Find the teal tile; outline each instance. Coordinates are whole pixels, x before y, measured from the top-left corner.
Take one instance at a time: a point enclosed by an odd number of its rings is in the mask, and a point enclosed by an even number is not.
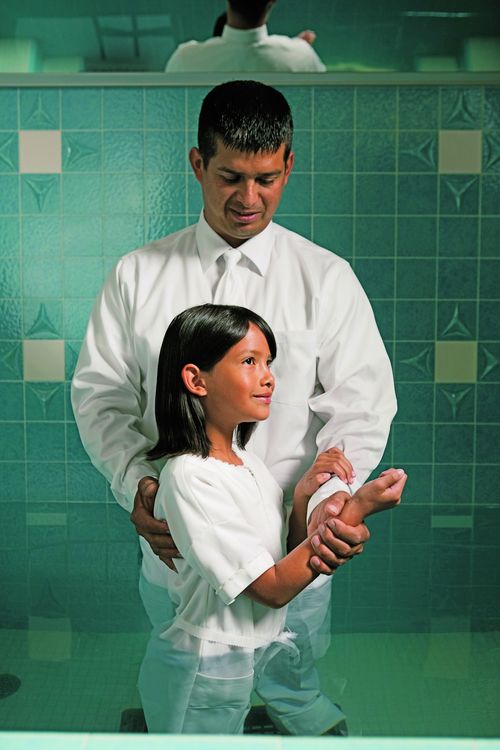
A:
[[[2,461],[0,464],[0,502],[24,502],[26,498],[26,487],[25,464],[20,462],[14,462]],[[7,515],[2,513],[3,523]]]
[[[356,168],[357,172],[375,172],[379,173],[390,172],[394,172],[396,167],[396,135],[394,131],[358,131],[355,138],[356,160]]]
[[[0,300],[0,339],[9,340],[19,340],[21,337],[21,305],[19,301],[15,300]]]
[[[78,299],[64,300],[63,305],[63,320],[64,338],[67,339],[83,340],[94,301],[94,297],[87,299]]]
[[[142,88],[125,88],[108,89],[104,89],[102,96],[103,114],[103,127],[106,129],[138,129],[143,127],[144,123],[144,94]]]
[[[500,462],[495,465],[482,465],[475,475],[475,491],[476,505],[487,504],[500,506],[500,496],[498,492],[498,488],[500,480]]]
[[[449,86],[441,88],[441,118],[440,127],[444,129],[479,129],[482,125],[482,91],[481,87],[453,87]]]
[[[155,215],[149,216],[148,214],[145,218],[144,237],[144,242],[150,242],[161,238],[187,227],[187,219],[183,216]]]
[[[436,87],[430,87],[420,86],[416,87],[406,86],[401,86],[399,90],[399,128],[403,130],[408,129],[421,129],[436,128],[438,124],[439,98],[439,89]]]
[[[0,298],[18,298],[21,292],[20,287],[20,263],[19,258],[16,257],[12,258],[4,258],[0,267]]]
[[[395,232],[395,221],[394,217],[361,216],[355,219],[355,248],[356,256],[375,257],[392,257],[394,254]]]
[[[105,526],[106,512],[104,503],[106,499],[106,481],[102,475],[87,461],[84,463],[77,463],[70,460],[67,465],[67,481],[68,485],[67,496],[68,501],[72,503],[92,503],[92,507],[90,512],[94,509],[94,516],[97,516],[95,503],[101,503],[103,505],[96,507],[100,514],[99,526],[103,522],[103,541],[106,537],[106,530]],[[88,510],[84,511],[80,507],[80,511],[84,513],[90,518]]]
[[[146,88],[145,93],[145,128],[152,129],[182,130],[185,128],[186,106],[186,91],[182,88],[178,88]]]
[[[58,423],[31,422],[26,424],[26,434],[27,454],[32,462],[52,461],[63,461],[65,457],[65,445],[64,424]]]
[[[500,299],[500,259],[498,260],[481,260],[480,265],[480,290],[479,294],[482,299]]]
[[[144,178],[142,174],[108,174],[104,176],[104,213],[123,213],[127,212],[138,213],[142,213],[144,205]]]
[[[62,249],[62,220],[60,216],[24,216],[22,223],[22,242],[24,257],[30,260],[35,259],[42,260],[41,256],[48,259],[60,256]]]
[[[294,126],[294,130],[303,129],[312,129],[312,107],[313,89],[309,86],[290,86],[282,87],[276,86],[285,97],[291,109]]]
[[[412,545],[424,544],[423,549],[430,554],[431,508],[423,506],[417,507],[402,504],[398,508],[391,512],[392,528],[393,549],[395,568],[401,575],[403,579],[407,576],[412,569],[412,560],[416,559],[412,556],[408,556],[404,551],[407,544]],[[429,565],[429,558],[424,554],[419,559],[418,567],[422,564],[424,571]],[[415,583],[415,589],[425,589],[425,581],[421,580]],[[393,570],[394,579],[396,577]]]
[[[140,131],[105,131],[103,139],[103,171],[110,173],[142,173],[144,168],[144,133]]]
[[[479,305],[479,338],[483,340],[496,341],[500,340],[500,328],[499,324],[500,318],[500,302],[496,301],[482,301]]]
[[[77,257],[73,258],[66,258],[64,262],[64,284],[63,288],[64,296],[73,298],[78,297],[95,297],[98,293],[103,283],[103,266],[101,258],[87,257]]]
[[[135,249],[144,245],[144,220],[142,215],[117,215],[104,216],[103,233],[103,252],[106,257],[118,257]]]
[[[438,266],[438,295],[439,299],[475,299],[477,295],[477,260],[457,259],[440,259]]]
[[[62,179],[63,209],[65,214],[74,214],[89,215],[98,214],[102,211],[103,205],[103,197],[102,176],[99,174],[63,174]]]
[[[22,379],[23,375],[22,358],[22,348],[20,342],[4,341],[0,341],[0,380]],[[0,327],[0,334],[2,333]]]
[[[0,214],[17,214],[19,210],[19,177],[16,175],[4,174],[0,174]]]
[[[18,156],[19,152],[18,137],[18,132],[0,131],[0,173],[17,173],[19,169],[19,160]]]
[[[463,384],[454,384],[440,384],[436,386],[436,420],[440,422],[473,422],[475,418],[475,388],[471,383]]]
[[[63,290],[63,271],[60,259],[30,257],[25,259],[23,270],[23,286],[25,297],[45,298],[50,299],[61,297]]]
[[[193,223],[197,221],[203,205],[201,190],[199,184],[193,175],[188,175],[187,183],[188,199],[188,212],[193,216],[189,223]],[[153,186],[153,188],[150,192],[150,196],[147,200],[148,211],[151,211],[150,205],[154,207],[158,213],[161,213],[161,202],[157,202]],[[174,178],[169,178],[173,189]]]
[[[24,460],[25,454],[24,431],[24,424],[20,422],[0,422],[0,461],[20,461]]]
[[[19,382],[0,383],[0,421],[22,421],[24,418],[24,399],[23,384]]]
[[[64,218],[63,239],[64,256],[98,256],[102,255],[103,250],[102,245],[102,218],[99,216],[86,216],[66,214]]]
[[[280,224],[291,231],[295,232],[308,239],[312,239],[312,232],[311,225],[312,221],[310,216],[302,216],[285,215],[277,217]]]
[[[185,187],[185,179],[177,175],[146,175],[144,188],[145,196],[145,212],[152,214],[179,214],[184,213],[186,208]]]
[[[313,216],[313,241],[317,244],[328,249],[344,258],[348,258],[352,257],[353,251],[353,237],[354,231],[353,218],[349,217],[331,216],[333,217]]]
[[[438,205],[437,200],[437,177],[434,175],[410,174],[411,175],[401,174],[398,179],[398,213],[409,215],[436,214]]]
[[[444,217],[439,220],[439,255],[442,257],[475,257],[478,252],[478,222],[477,218],[458,218]]]
[[[482,138],[482,171],[486,173],[496,173],[500,172],[500,142],[496,132],[483,131]]]
[[[397,93],[395,87],[383,87],[371,86],[369,87],[358,87],[356,90],[356,125],[357,129],[364,129],[368,130],[394,128],[396,124],[397,100]]]
[[[410,342],[398,341],[396,345],[395,368],[395,374],[397,382],[408,381],[406,382],[434,381],[434,344],[430,342],[420,342],[414,343]]]
[[[0,224],[0,257],[11,256],[19,255],[19,219],[16,217],[2,217]]]
[[[406,216],[397,218],[397,254],[401,257],[416,256],[435,257],[437,248],[437,217],[410,217]]]
[[[66,503],[66,465],[62,462],[50,462],[50,471],[47,470],[47,465],[46,461],[41,462],[29,461],[27,464],[27,491],[29,500],[36,503],[46,502],[57,503]]]
[[[212,88],[211,86],[203,87],[194,86],[187,88],[187,102],[186,119],[188,128],[195,130],[197,130],[199,114],[203,100]],[[181,127],[185,127],[184,122]],[[195,141],[192,145],[197,145]]]
[[[393,301],[376,300],[370,300],[374,313],[378,328],[385,343],[394,339],[394,306]]]
[[[66,339],[65,344],[65,377],[68,382],[72,379],[76,365],[81,344],[81,342],[67,341]],[[71,403],[68,393],[66,398],[67,404],[67,409],[66,413],[69,415],[73,414]]]
[[[85,465],[88,463],[88,456],[83,447],[76,424],[73,422],[68,422],[66,432],[66,450],[68,459],[68,463],[77,461]]]
[[[477,215],[479,212],[479,177],[468,175],[440,175],[440,214],[461,215]]]
[[[68,562],[69,580],[74,586],[78,580],[84,580],[95,583],[104,583],[106,579],[106,570],[107,550],[106,545],[99,543],[95,543],[87,542],[76,542],[72,543],[68,550]]]
[[[351,87],[318,87],[314,89],[314,126],[316,130],[325,129],[329,130],[334,129],[352,129],[354,124],[354,89]]]
[[[409,383],[399,382],[396,387],[396,391],[398,406],[398,411],[395,419],[397,422],[418,423],[420,422],[431,423],[434,417],[434,383]]]
[[[52,382],[37,382],[35,383],[25,383],[26,420],[31,421],[63,421],[65,417],[64,388],[63,384]]]
[[[21,205],[23,214],[55,214],[60,212],[61,208],[61,181],[59,175],[21,175]]]
[[[484,91],[484,104],[485,110],[484,123],[486,128],[490,128],[492,129],[500,127],[500,87],[486,87]]]
[[[390,175],[356,174],[356,210],[358,214],[382,215],[395,213],[395,175]]]
[[[68,532],[70,543],[77,542],[100,542],[105,543],[107,538],[107,514],[105,504],[83,502],[74,500],[68,507]],[[68,484],[69,492],[71,492],[71,488],[78,480],[77,476],[71,474],[73,466],[68,463]]]
[[[66,130],[89,130],[100,129],[102,126],[102,93],[100,89],[84,88],[66,89],[62,89],[61,95],[62,109],[62,128]]]
[[[477,422],[492,422],[500,423],[500,384],[496,383],[478,383],[477,388]]]
[[[396,295],[398,299],[434,299],[436,287],[436,265],[434,260],[423,258],[414,259],[410,258],[401,258],[397,260],[396,271],[397,276],[396,283]]]
[[[313,177],[313,205],[315,214],[353,214],[353,174],[315,174]]]
[[[184,132],[166,131],[145,131],[144,151],[145,155],[144,162],[144,167],[145,171],[151,173],[174,172],[186,172],[188,168],[187,150]]]
[[[435,443],[434,456],[436,461],[440,463],[448,463],[453,462],[459,464],[471,464],[474,460],[474,426],[465,424],[437,424],[435,428]]]
[[[483,175],[482,180],[482,213],[488,215],[500,215],[500,175]]]
[[[373,259],[365,258],[361,259],[355,258],[354,269],[370,300],[371,299],[393,299],[394,295],[394,260],[390,259]]]
[[[419,424],[397,423],[394,426],[394,455],[395,465],[403,467],[410,473],[410,463],[431,463],[433,459],[432,450],[433,441],[432,438],[432,424]]]
[[[500,258],[500,218],[487,218],[483,217],[481,221],[481,254],[483,258]]]
[[[313,164],[315,172],[352,172],[354,165],[354,134],[352,130],[331,130],[327,131],[316,131],[314,135],[314,160]]]
[[[293,142],[294,160],[293,169],[294,173],[301,172],[306,172],[310,173],[312,170],[312,162],[313,158],[312,153],[312,132],[303,130],[301,131],[296,131]]]
[[[277,214],[311,214],[311,192],[312,178],[310,174],[291,173],[286,189],[281,200]]]
[[[485,382],[497,381],[500,380],[500,343],[490,342],[484,343],[480,341],[478,348],[478,380]]]
[[[458,466],[455,464],[441,464],[437,463],[434,468],[434,503],[445,503],[451,506],[470,505],[473,495],[473,468],[472,464],[465,464]]]
[[[2,89],[0,92],[0,130],[18,130],[18,92],[14,89]]]
[[[111,584],[114,581],[121,582],[126,582],[132,580],[137,577],[140,572],[140,563],[135,552],[137,548],[136,544],[132,543],[121,543],[109,545],[108,564],[108,579]]]
[[[414,340],[427,341],[434,340],[435,334],[435,305],[433,301],[429,302],[425,301],[398,301],[396,303],[396,336],[397,340],[416,341]]]
[[[23,337],[29,339],[62,339],[62,306],[60,300],[46,300],[34,297],[33,299],[25,298],[23,306],[24,315],[23,322]]]
[[[477,304],[473,302],[462,301],[458,302],[454,301],[438,303],[438,321],[437,338],[445,340],[472,340],[476,339],[477,318]]]
[[[431,501],[432,495],[432,479],[433,469],[432,464],[412,464],[407,467],[408,479],[405,486],[402,502],[405,506],[426,505]]]
[[[100,131],[73,131],[71,132],[63,133],[62,142],[62,168],[64,173],[74,172],[83,173],[87,173],[100,172],[102,165],[102,153],[103,149],[102,142],[102,136]],[[115,171],[121,171],[117,169]]]
[[[437,172],[437,132],[428,130],[426,131],[401,131],[399,134],[398,168],[400,172]]]
[[[61,128],[60,94],[59,90],[47,88],[33,89],[20,89],[20,125],[21,129],[34,130],[57,130]]]

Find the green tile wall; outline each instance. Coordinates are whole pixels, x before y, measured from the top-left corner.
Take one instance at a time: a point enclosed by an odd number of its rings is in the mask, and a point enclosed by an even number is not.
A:
[[[404,465],[410,477],[402,507],[369,521],[373,537],[364,555],[338,573],[335,585],[334,630],[426,631],[442,617],[457,616],[473,630],[498,628],[500,622],[499,569],[500,501],[500,87],[295,86],[282,88],[295,110],[297,162],[277,220],[349,259],[367,290],[394,366],[400,407],[382,464]],[[82,451],[69,404],[69,383],[92,302],[108,270],[122,253],[195,221],[201,205],[198,185],[188,170],[187,150],[195,141],[196,116],[205,88],[0,89],[0,504],[0,586],[10,593],[0,615],[3,626],[22,627],[44,607],[70,618],[72,629],[129,630],[147,628],[137,595],[138,547],[133,528]],[[19,131],[61,131],[62,173],[19,173]],[[480,131],[482,164],[472,173],[439,172],[440,131]],[[63,341],[65,380],[34,381],[23,378],[23,341]]]

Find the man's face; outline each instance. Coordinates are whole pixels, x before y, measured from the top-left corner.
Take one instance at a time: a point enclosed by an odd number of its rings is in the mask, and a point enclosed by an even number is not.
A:
[[[271,220],[278,206],[293,164],[293,152],[284,163],[285,144],[281,145],[276,153],[247,153],[233,150],[225,147],[218,138],[216,152],[205,169],[201,155],[197,148],[192,149],[189,156],[194,173],[201,185],[204,202],[204,216],[211,228],[233,247],[237,247],[247,240],[263,231]]]

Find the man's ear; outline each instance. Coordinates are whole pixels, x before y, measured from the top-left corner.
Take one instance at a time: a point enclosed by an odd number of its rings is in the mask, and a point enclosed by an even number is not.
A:
[[[200,152],[198,148],[192,147],[189,153],[189,159],[192,169],[197,180],[201,182],[202,173],[203,165],[203,159]]]
[[[195,364],[186,364],[181,371],[181,376],[184,384],[187,390],[194,395],[201,397],[207,395],[207,389],[200,370]]]
[[[294,153],[295,152],[291,151],[285,164],[285,185],[288,181],[288,179],[292,169],[294,161]]]

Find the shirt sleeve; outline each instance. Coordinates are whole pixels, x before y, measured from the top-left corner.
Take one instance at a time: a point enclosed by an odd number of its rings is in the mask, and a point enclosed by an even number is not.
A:
[[[158,472],[155,466],[148,461],[145,454],[154,443],[143,434],[141,398],[141,375],[130,332],[130,315],[123,291],[123,284],[120,277],[121,261],[110,275],[94,306],[79,357],[72,383],[72,406],[82,442],[94,465],[107,479],[117,500],[126,510],[130,511],[139,480],[146,475],[157,476]]]
[[[340,448],[352,464],[356,475],[356,485],[347,486],[336,477],[319,489],[311,499],[308,508],[309,515],[321,501],[337,490],[343,489],[350,493],[362,484],[380,461],[386,445],[392,420],[397,408],[391,364],[376,324],[372,308],[364,291],[349,265],[345,262],[340,269],[336,267],[334,278],[324,278],[328,293],[323,293],[320,314],[318,350],[318,376],[323,391],[310,399],[310,408],[325,423],[317,436],[317,447],[320,452],[332,447]]]
[[[166,519],[175,542],[184,559],[215,591],[225,604],[229,604],[246,588],[263,573],[275,564],[272,556],[261,543],[255,530],[243,516],[228,488],[221,483],[213,467],[199,466],[181,459],[173,471],[167,466],[160,478],[160,486],[155,503],[155,515]]]

